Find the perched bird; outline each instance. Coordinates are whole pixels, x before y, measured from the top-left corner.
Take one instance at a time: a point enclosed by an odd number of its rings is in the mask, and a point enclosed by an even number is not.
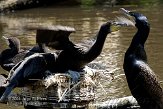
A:
[[[84,49],[84,50],[79,46],[78,46],[70,41],[68,37],[62,38],[58,38],[58,44],[57,42],[53,43],[48,43],[47,46],[57,49],[61,49],[63,50],[59,53],[55,63],[55,69],[53,66],[49,66],[49,69],[53,72],[59,72],[63,73],[68,70],[72,70],[77,71],[81,70],[86,65],[92,61],[99,56],[101,52],[106,38],[109,33],[111,33],[111,22],[106,22],[108,23],[104,23],[100,28],[96,36],[96,39],[93,45],[87,49]]]
[[[42,53],[46,52],[46,50],[44,44],[38,44],[36,45],[32,48],[28,48],[28,50],[25,50],[21,49],[20,40],[18,38],[14,37],[4,37],[4,38],[6,41],[9,47],[9,48],[6,49],[1,52],[0,57],[0,64],[3,69],[9,71],[20,61],[24,59],[26,57],[31,55],[35,53]]]
[[[20,42],[18,38],[14,37],[9,37],[11,38],[4,37],[4,38],[6,41],[9,47],[9,48],[2,51],[0,55],[0,64],[2,68],[8,71],[15,65],[13,62],[12,58],[20,52]]]
[[[12,90],[16,87],[24,86],[24,85],[28,84],[30,78],[38,78],[42,79],[43,75],[44,77],[44,72],[47,70],[51,71],[53,73],[58,73],[56,72],[64,73],[65,71],[72,70],[78,71],[80,70],[86,65],[100,55],[101,52],[106,38],[109,33],[111,33],[111,24],[112,23],[108,22],[102,25],[97,35],[97,38],[95,42],[91,48],[86,51],[85,51],[78,47],[69,40],[68,36],[69,36],[71,32],[65,32],[57,31],[61,33],[61,36],[57,35],[55,37],[55,41],[47,43],[47,46],[49,46],[61,51],[57,56],[56,53],[49,53],[35,54],[30,56],[26,58],[20,63],[15,66],[12,71],[14,71],[9,79],[9,82],[7,86],[5,91],[1,97],[0,102],[6,102],[9,95]],[[48,32],[50,34],[51,34],[49,30]],[[68,30],[67,27],[66,30]]]
[[[129,11],[124,9],[125,8],[121,8],[121,11],[130,16],[134,17],[135,19],[136,24],[135,25],[138,30],[137,31],[133,38],[131,43],[125,54],[123,67],[127,80],[129,88],[132,94],[136,99],[138,102],[138,103],[142,109],[163,109],[163,91],[159,83],[155,74],[148,64],[147,61],[147,57],[144,45],[148,37],[150,30],[150,25],[147,19],[143,14]]]

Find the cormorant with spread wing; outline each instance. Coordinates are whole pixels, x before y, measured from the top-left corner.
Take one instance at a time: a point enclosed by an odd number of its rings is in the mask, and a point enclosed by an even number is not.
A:
[[[45,30],[47,31],[42,30],[38,30],[38,37],[43,34],[43,40],[41,39],[37,39],[37,41],[43,43],[47,43],[47,45],[52,47],[61,51],[57,56],[56,53],[49,53],[35,54],[28,57],[23,61],[15,66],[11,72],[13,71],[13,72],[8,79],[9,81],[5,91],[1,97],[0,102],[5,102],[13,88],[21,86],[28,84],[30,78],[37,78],[42,79],[46,70],[49,70],[54,73],[59,72],[59,73],[63,73],[69,70],[73,70],[78,71],[82,69],[85,65],[92,61],[97,57],[98,57],[101,52],[106,38],[109,32],[110,34],[111,32],[110,28],[112,23],[108,22],[102,25],[97,35],[97,39],[96,40],[92,47],[86,51],[83,50],[78,47],[70,41],[68,37],[72,31],[75,31],[71,28],[66,27],[62,27],[52,28],[56,30]],[[45,36],[49,35],[49,39]]]

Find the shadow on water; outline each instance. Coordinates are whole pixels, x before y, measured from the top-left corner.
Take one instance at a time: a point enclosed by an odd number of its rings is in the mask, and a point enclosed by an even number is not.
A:
[[[25,26],[36,25],[42,24],[42,23],[54,25],[65,25],[74,27],[76,29],[76,33],[73,33],[70,38],[76,43],[80,43],[85,42],[86,39],[89,43],[94,38],[101,24],[109,20],[111,20],[120,15],[118,11],[120,7],[108,8],[95,8],[85,9],[77,7],[68,8],[61,7],[63,8],[40,8],[23,11],[18,12],[0,16],[0,52],[7,47],[2,39],[2,35],[10,36],[14,36],[18,37],[21,41],[21,45],[26,46],[31,46],[35,44],[35,37],[36,31],[28,31],[24,29]],[[162,32],[163,25],[163,20],[162,22],[163,14],[162,7],[154,7],[152,11],[149,7],[145,8],[133,7],[128,7],[128,9],[137,11],[141,12],[147,16],[151,24],[151,30],[149,38],[146,44],[146,48],[148,56],[149,64],[157,74],[159,78],[163,81],[163,69],[161,65],[163,65],[163,58],[162,60],[163,54],[163,30]],[[121,30],[110,35],[108,35],[102,54],[92,63],[96,63],[97,67],[104,68],[110,70],[117,68],[120,68],[115,73],[115,75],[123,74],[123,69],[122,67],[124,54],[131,41],[132,37],[136,31],[135,27],[130,28],[124,27],[126,28],[121,28]],[[120,78],[112,81],[111,83],[101,78],[101,82],[103,86],[107,93],[101,93],[101,88],[97,85],[96,100],[98,102],[107,100],[112,98],[123,97],[131,94],[126,83],[126,80],[124,76],[121,76]],[[0,104],[1,108],[10,108]],[[0,69],[1,72],[6,73],[1,69]],[[16,106],[14,109],[18,109]],[[23,107],[19,107],[20,109]]]

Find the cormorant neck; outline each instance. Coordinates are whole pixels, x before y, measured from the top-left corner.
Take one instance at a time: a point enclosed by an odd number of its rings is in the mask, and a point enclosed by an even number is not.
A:
[[[149,26],[145,26],[143,27],[139,28],[141,27],[139,27],[137,32],[132,40],[130,47],[137,47],[140,43],[140,45],[144,46],[145,43],[148,37],[150,29]]]
[[[149,25],[145,25],[141,27],[138,27],[138,31],[137,32],[133,38],[131,43],[130,46],[127,51],[128,55],[133,54],[135,55],[137,59],[140,59],[146,61],[147,59],[146,53],[144,49],[144,45],[148,37],[150,29]]]
[[[9,47],[11,50],[12,51],[18,53],[20,50],[20,43],[19,38],[18,40],[15,36],[14,38],[11,38],[9,42]]]
[[[91,62],[92,61],[99,56],[102,50],[105,40],[107,36],[108,32],[102,30],[104,29],[101,28],[98,33],[97,36],[97,38],[95,42],[91,48],[86,52],[85,53],[85,57],[84,55],[85,60]]]
[[[69,52],[75,56],[76,56],[81,59],[83,59],[81,60],[85,63],[86,61],[86,63],[90,62],[99,56],[101,52],[106,38],[108,33],[104,31],[102,30],[104,29],[100,29],[100,30],[97,35],[97,38],[95,42],[91,48],[86,51],[85,51],[78,47],[70,41],[64,44],[65,45],[64,50],[64,51],[69,53]]]
[[[12,53],[19,53],[20,50],[19,47],[12,47],[11,50]]]

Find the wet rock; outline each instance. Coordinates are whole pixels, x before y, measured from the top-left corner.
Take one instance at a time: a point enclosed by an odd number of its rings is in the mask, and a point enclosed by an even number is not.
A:
[[[59,2],[63,0],[45,0],[47,1],[43,0],[3,0],[1,1],[0,2],[0,10],[1,14],[3,12],[10,12],[15,10],[19,10],[31,8],[37,7],[45,5],[49,5],[54,3],[54,4]]]

